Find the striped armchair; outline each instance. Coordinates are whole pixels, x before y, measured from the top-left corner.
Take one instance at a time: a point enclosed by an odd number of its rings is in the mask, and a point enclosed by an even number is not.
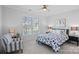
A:
[[[5,34],[2,38],[3,42],[4,50],[5,48],[5,53],[8,53],[19,52],[23,53],[23,39],[22,41],[21,37],[14,37],[12,38],[10,34]]]

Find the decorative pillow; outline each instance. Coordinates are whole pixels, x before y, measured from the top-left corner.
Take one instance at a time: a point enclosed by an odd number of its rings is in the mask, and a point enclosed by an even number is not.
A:
[[[46,32],[46,34],[50,33],[51,32]]]
[[[63,30],[53,30],[53,33],[61,34],[66,32]]]
[[[66,31],[65,30],[61,30],[61,34],[64,33],[62,34],[66,34]]]

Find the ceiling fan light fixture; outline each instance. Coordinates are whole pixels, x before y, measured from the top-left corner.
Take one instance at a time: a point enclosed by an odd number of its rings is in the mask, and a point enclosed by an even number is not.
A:
[[[43,5],[42,9],[43,11],[47,11],[47,5]]]
[[[47,9],[43,9],[43,11],[47,11]]]

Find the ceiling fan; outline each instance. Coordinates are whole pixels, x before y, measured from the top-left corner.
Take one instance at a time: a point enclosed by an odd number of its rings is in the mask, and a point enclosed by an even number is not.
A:
[[[47,9],[47,5],[43,5],[42,8],[43,11],[47,11],[48,7]]]

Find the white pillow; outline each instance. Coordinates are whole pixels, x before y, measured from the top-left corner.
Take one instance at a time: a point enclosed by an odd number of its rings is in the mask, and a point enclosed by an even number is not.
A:
[[[53,34],[54,33],[60,34],[61,32],[61,30],[53,30]]]

